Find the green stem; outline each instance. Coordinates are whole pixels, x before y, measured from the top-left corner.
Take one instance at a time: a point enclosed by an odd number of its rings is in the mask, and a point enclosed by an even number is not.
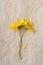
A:
[[[19,56],[21,60],[22,58],[21,54],[22,44],[22,35],[21,37],[19,47]]]
[[[22,39],[23,35],[21,35],[21,31],[19,30],[20,35],[20,39],[19,48],[19,58],[22,59],[21,51],[22,47]],[[25,30],[23,33],[24,35]]]

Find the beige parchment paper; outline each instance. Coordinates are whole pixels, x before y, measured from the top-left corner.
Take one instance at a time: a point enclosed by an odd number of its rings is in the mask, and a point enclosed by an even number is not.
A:
[[[43,0],[0,0],[0,65],[43,65]],[[19,47],[20,36],[18,31],[12,31],[8,29],[8,22],[11,21],[15,21],[16,18],[19,18],[20,19],[24,17],[25,18],[28,18],[33,21],[35,28],[36,28],[36,32],[34,33],[25,32],[25,35],[24,33],[22,44],[26,43],[27,44],[27,48],[26,49],[22,49],[22,58],[24,59],[20,60],[18,55]]]

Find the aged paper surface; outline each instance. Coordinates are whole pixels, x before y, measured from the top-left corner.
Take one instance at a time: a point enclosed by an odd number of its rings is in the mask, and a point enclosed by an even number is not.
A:
[[[43,65],[43,0],[0,0],[0,65]],[[15,18],[17,18],[21,19],[22,17],[26,18],[27,17],[31,19],[29,20],[32,20],[36,29],[36,33],[31,33],[25,32],[23,39],[23,44],[26,43],[28,44],[26,45],[28,45],[26,49],[22,49],[22,55],[23,59],[21,61],[18,56],[19,44],[20,36],[18,31],[12,31],[8,29],[8,22],[11,21],[15,21]]]

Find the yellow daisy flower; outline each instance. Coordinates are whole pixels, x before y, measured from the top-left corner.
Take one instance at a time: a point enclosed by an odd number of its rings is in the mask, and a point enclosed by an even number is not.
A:
[[[31,32],[33,32],[35,29],[32,24],[32,22],[29,22],[31,21],[27,19],[29,18],[24,19],[23,17],[20,22],[17,17],[16,22],[9,22],[10,29],[15,30],[13,29],[18,29],[19,27],[24,25],[25,29],[26,28]]]
[[[20,34],[21,36],[19,49],[19,56],[21,60],[22,58],[21,53],[22,43],[22,39],[23,35],[21,35],[21,29],[24,28],[23,30],[26,30],[26,29],[30,32],[34,32],[35,31],[35,27],[34,29],[32,22],[29,20],[27,19],[29,18],[23,18],[19,21],[17,17],[16,22],[9,22],[9,25],[11,30],[18,29],[19,29]],[[25,43],[23,47],[25,49],[27,46]],[[23,31],[23,32],[24,32],[25,31]]]

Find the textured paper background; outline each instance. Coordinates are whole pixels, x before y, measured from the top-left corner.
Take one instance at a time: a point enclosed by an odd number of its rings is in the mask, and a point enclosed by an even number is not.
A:
[[[43,65],[43,0],[0,0],[0,65]],[[25,33],[23,37],[23,43],[22,41],[23,45],[25,42],[28,46],[27,45],[27,49],[23,50],[25,49],[22,49],[22,54],[23,60],[22,58],[21,62],[18,56],[19,44],[20,39],[19,32],[17,31],[12,31],[8,30],[8,22],[11,21],[15,21],[15,17],[16,19],[18,17],[20,19],[23,17],[27,17],[31,19],[29,20],[32,20],[36,29],[36,33],[31,33],[25,32]]]

